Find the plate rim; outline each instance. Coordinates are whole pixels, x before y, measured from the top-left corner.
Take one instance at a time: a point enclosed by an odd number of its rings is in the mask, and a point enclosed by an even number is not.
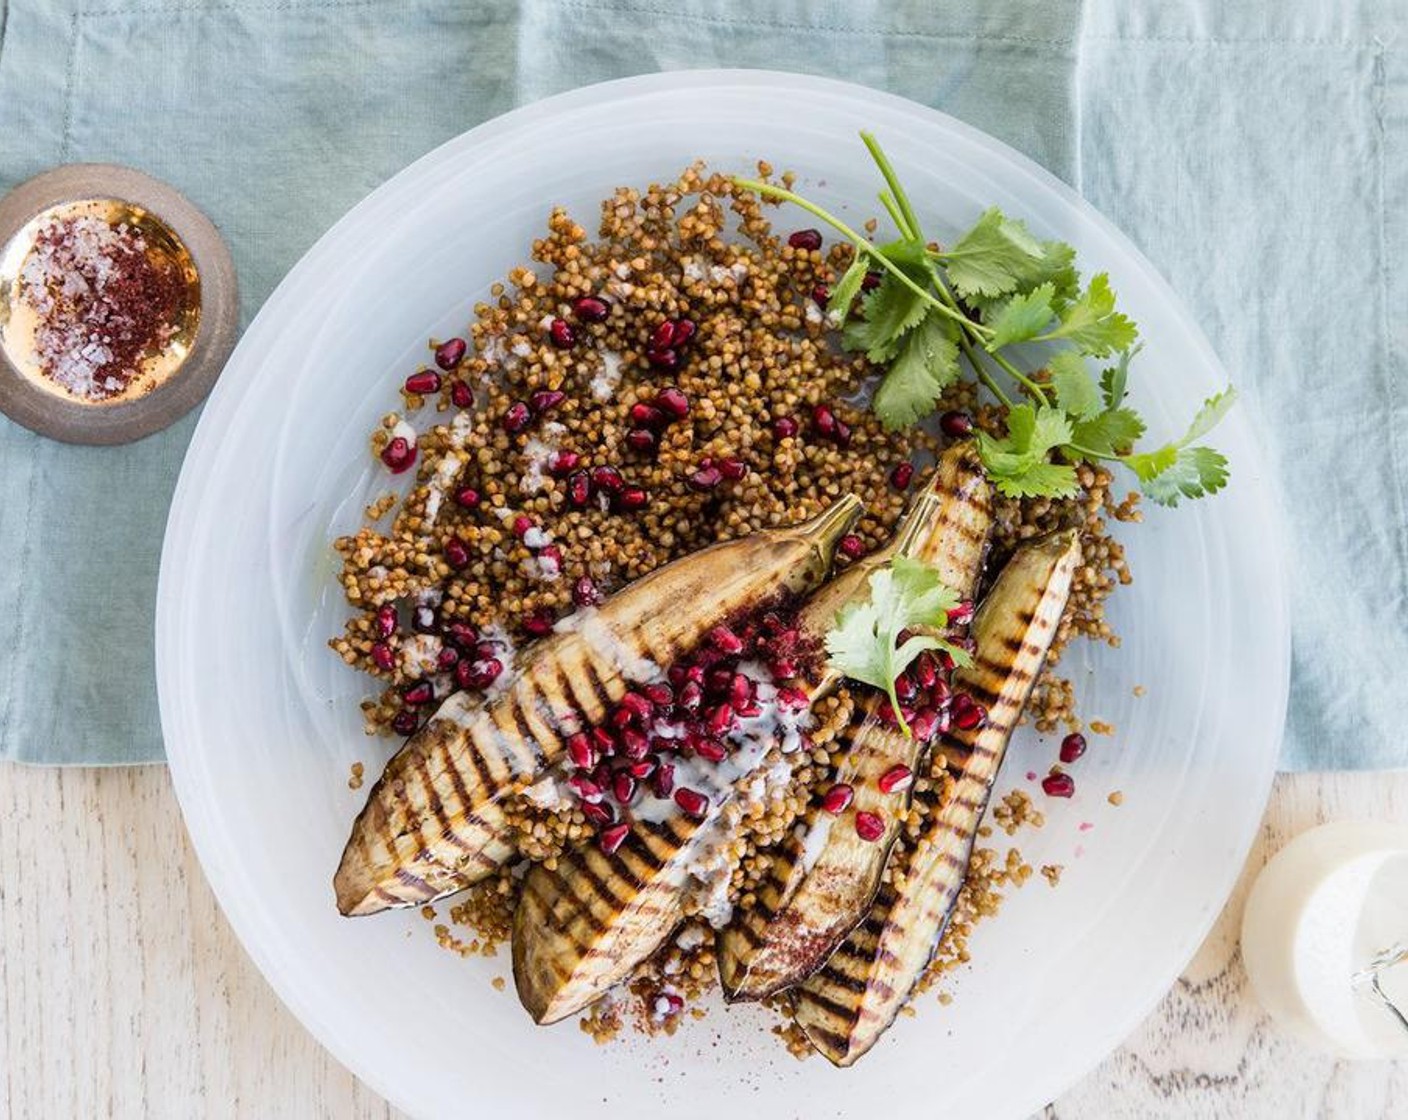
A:
[[[424,174],[459,151],[588,103],[721,85],[822,92],[927,115],[962,136],[998,150],[1010,169],[1075,209],[1135,267],[1167,304],[1202,361],[1225,374],[1225,369],[1186,304],[1129,237],[1070,186],[1010,145],[948,114],[908,98],[833,78],[767,69],[715,68],[637,75],[578,87],[500,114],[439,145],[378,186],[329,227],[290,270],[266,300],[230,358],[231,364],[260,341],[263,326],[278,309],[280,295],[317,267],[344,228],[355,223],[398,185]],[[368,1074],[341,1045],[329,1041],[321,1013],[315,1013],[281,968],[268,959],[264,945],[246,936],[257,920],[253,908],[232,896],[231,881],[238,869],[193,822],[189,809],[201,796],[176,744],[177,702],[172,695],[176,604],[170,591],[181,550],[182,516],[196,484],[194,464],[220,436],[214,427],[221,403],[241,389],[232,378],[220,378],[188,448],[173,497],[162,549],[156,612],[156,670],[161,720],[171,774],[184,822],[206,879],[235,934],[270,986],[303,1027],[348,1070],[398,1108],[414,1112],[400,1088]],[[1256,480],[1265,500],[1264,511],[1274,538],[1266,553],[1265,589],[1277,605],[1276,698],[1272,744],[1259,770],[1262,814],[1283,745],[1291,662],[1289,604],[1283,543],[1287,538],[1280,490],[1269,475]],[[1181,974],[1225,908],[1259,829],[1260,813],[1243,828],[1232,847],[1237,858],[1215,874],[1220,902],[1200,917],[1179,953]],[[1053,1100],[1077,1083],[1119,1046],[1167,993],[1165,987],[1105,1032],[1099,1057],[1079,1068],[1059,1086]],[[1253,409],[1246,426],[1246,436],[1256,463],[1269,463]],[[220,884],[211,873],[212,866],[222,874]]]

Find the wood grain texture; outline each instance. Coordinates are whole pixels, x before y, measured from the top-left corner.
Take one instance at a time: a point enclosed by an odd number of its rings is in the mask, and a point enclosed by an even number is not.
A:
[[[400,1115],[333,1061],[282,1007],[237,943],[220,914],[188,843],[165,769],[61,770],[0,766],[0,1116],[17,1120],[102,1117],[400,1120]],[[1251,872],[1292,836],[1321,821],[1357,817],[1408,821],[1408,773],[1281,776],[1243,882],[1214,932],[1164,1003],[1120,1050],[1044,1112],[1047,1118],[1235,1117],[1239,1120],[1408,1116],[1408,1063],[1347,1064],[1319,1056],[1277,1032],[1253,1004],[1235,946],[1242,900]]]

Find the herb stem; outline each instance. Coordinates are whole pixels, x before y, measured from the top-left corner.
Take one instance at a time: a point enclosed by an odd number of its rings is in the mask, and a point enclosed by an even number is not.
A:
[[[1050,401],[1043,386],[1026,376],[1009,361],[994,350],[987,351],[1000,367],[1025,388],[1043,405],[1049,405]]]
[[[959,342],[975,373],[983,383],[1003,405],[1010,409],[1013,405],[1012,401],[991,376],[982,362],[980,354],[966,334],[961,334]]]
[[[757,180],[735,178],[733,182],[735,186],[797,205],[835,229],[850,241],[858,251],[866,254],[912,291],[945,316],[969,327],[973,326],[961,312],[945,304],[930,291],[913,280],[905,271],[885,257],[877,247],[843,222],[819,206],[787,189]]]
[[[898,230],[902,238],[912,239],[913,235],[907,227],[905,219],[891,193],[887,190],[879,193],[879,198]]]
[[[905,220],[901,231],[908,238],[914,240],[922,240],[920,225],[907,195],[886,155],[874,135],[864,130],[859,134],[882,174]],[[904,226],[908,227],[906,233]]]

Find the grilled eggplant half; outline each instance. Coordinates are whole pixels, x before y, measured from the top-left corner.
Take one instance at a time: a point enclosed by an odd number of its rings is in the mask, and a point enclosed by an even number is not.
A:
[[[597,608],[584,609],[559,625],[559,632],[526,648],[510,669],[507,688],[486,697],[454,693],[390,761],[354,825],[334,879],[338,909],[349,916],[426,903],[483,879],[512,854],[501,801],[561,757],[570,732],[600,722],[632,681],[649,679],[699,642],[713,624],[785,593],[805,593],[824,581],[837,544],[861,513],[860,501],[849,494],[808,522],[715,545],[668,564],[631,584]]]
[[[974,667],[957,673],[954,685],[970,693],[989,710],[986,724],[973,732],[954,731],[944,744],[944,755],[961,763],[951,794],[933,808],[924,831],[894,869],[903,873],[882,885],[863,920],[816,973],[797,989],[795,1019],[816,1049],[838,1066],[848,1066],[867,1053],[895,1018],[933,956],[966,875],[977,830],[1008,743],[1059,624],[1080,557],[1078,536],[1069,530],[1028,543],[1014,553],[972,623],[977,649]]]
[[[707,781],[711,804],[699,820],[674,810],[655,820],[637,817],[619,848],[609,854],[592,842],[564,853],[553,867],[538,863],[529,871],[515,916],[512,940],[515,981],[522,1004],[538,1023],[553,1023],[586,1007],[626,977],[673,933],[683,918],[683,906],[694,877],[691,869],[709,861],[709,852],[730,840],[737,821],[735,790],[766,757],[772,742],[737,743],[734,752],[714,773],[697,775],[691,787]],[[870,575],[896,556],[933,548],[944,504],[931,488],[920,493],[892,541],[822,587],[803,607],[797,620],[803,643],[821,643],[841,607],[867,594]],[[808,679],[794,682],[814,703],[838,681],[823,665]]]
[[[882,775],[899,764],[916,771],[924,746],[874,715],[875,702],[857,705],[849,726],[841,733],[842,756],[834,780],[854,788],[854,802],[840,817],[813,805],[799,828],[772,856],[752,906],[737,911],[731,924],[717,937],[717,952],[723,992],[730,1001],[762,999],[794,985],[812,974],[865,914],[878,887],[901,817],[894,808],[907,802],[908,792],[882,793],[877,784]],[[936,469],[931,489],[939,501],[933,530],[911,555],[932,567],[943,583],[969,599],[975,594],[985,558],[991,526],[991,490],[973,447],[965,442],[947,451]],[[854,812],[873,812],[886,822],[885,833],[877,840],[862,840],[854,826]]]

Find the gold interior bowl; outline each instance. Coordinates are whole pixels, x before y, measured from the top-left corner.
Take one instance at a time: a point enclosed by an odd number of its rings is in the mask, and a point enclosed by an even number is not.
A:
[[[42,435],[77,444],[120,444],[136,440],[164,428],[189,411],[208,394],[232,350],[238,330],[238,285],[229,251],[217,229],[189,200],[167,185],[140,172],[116,165],[77,164],[64,166],[26,181],[0,200],[0,410],[16,422]],[[21,293],[20,277],[42,231],[57,221],[92,216],[115,226],[125,224],[143,236],[148,256],[177,281],[176,305],[165,340],[141,357],[134,375],[119,392],[102,399],[90,399],[71,392],[44,372],[35,349],[36,312]]]

